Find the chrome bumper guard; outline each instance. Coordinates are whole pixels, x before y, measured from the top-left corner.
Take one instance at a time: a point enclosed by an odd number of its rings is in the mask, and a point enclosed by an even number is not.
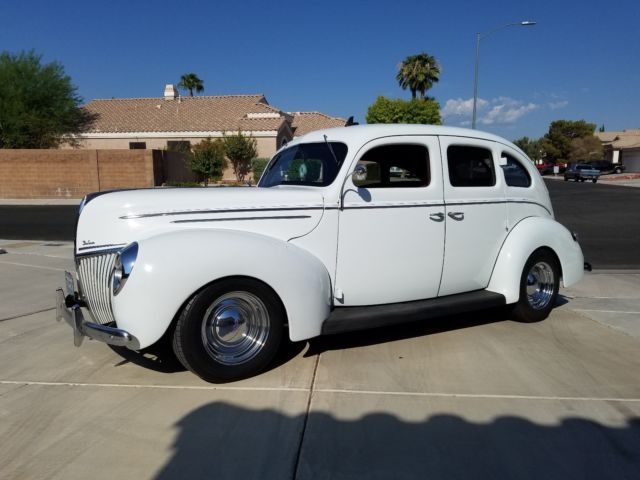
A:
[[[84,317],[81,304],[77,299],[75,291],[73,277],[70,272],[65,271],[65,280],[64,287],[56,290],[56,320],[60,321],[64,319],[72,328],[74,333],[74,345],[79,348],[85,336],[111,345],[120,346],[124,346],[135,351],[139,349],[139,341],[127,331],[87,321]]]

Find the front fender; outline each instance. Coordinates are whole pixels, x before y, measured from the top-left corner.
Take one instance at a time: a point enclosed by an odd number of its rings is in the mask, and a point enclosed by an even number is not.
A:
[[[584,258],[578,242],[574,240],[571,232],[562,225],[551,218],[537,217],[528,217],[516,224],[505,240],[498,256],[487,290],[499,293],[505,296],[507,303],[514,303],[518,301],[520,281],[525,264],[530,255],[539,248],[545,247],[551,249],[557,256],[560,262],[562,273],[562,282],[565,287],[575,284],[582,278],[584,269]]]
[[[290,338],[294,341],[310,338],[320,334],[322,322],[328,317],[331,305],[331,288],[329,275],[323,264],[310,253],[282,240],[257,234],[231,230],[203,230],[171,232],[139,241],[139,252],[131,275],[118,295],[112,297],[112,306],[118,327],[127,331],[139,339],[141,349],[154,343],[164,334],[183,303],[199,289],[216,280],[231,276],[245,276],[255,278],[269,285],[281,299],[287,314]]]

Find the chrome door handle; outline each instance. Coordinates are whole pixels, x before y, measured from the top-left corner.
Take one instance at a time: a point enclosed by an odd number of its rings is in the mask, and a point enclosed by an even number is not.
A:
[[[450,212],[449,211],[448,216],[454,220],[459,221],[465,220],[464,219],[464,212]]]
[[[438,213],[434,213],[429,215],[429,218],[434,221],[438,222],[442,222],[444,219],[444,213],[440,212]]]

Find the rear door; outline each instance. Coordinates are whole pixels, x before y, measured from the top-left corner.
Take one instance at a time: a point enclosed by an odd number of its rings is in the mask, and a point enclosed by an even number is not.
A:
[[[446,209],[446,238],[443,271],[439,294],[441,296],[482,289],[488,285],[494,264],[507,232],[507,210],[504,195],[504,183],[503,176],[497,174],[498,162],[500,152],[495,142],[459,137],[441,136],[440,141],[443,160],[444,194]]]

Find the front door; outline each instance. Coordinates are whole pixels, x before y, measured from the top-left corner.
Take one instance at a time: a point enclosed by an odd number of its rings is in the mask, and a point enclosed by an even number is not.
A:
[[[364,146],[355,161],[366,168],[366,174],[355,175],[347,179],[344,190],[344,209],[340,212],[335,293],[337,305],[351,306],[384,304],[437,297],[443,261],[445,214],[443,198],[442,168],[437,136],[402,136],[375,140]]]
[[[507,233],[507,210],[504,195],[503,176],[497,174],[496,161],[499,157],[500,151],[497,143],[467,138],[441,136],[440,140],[443,163],[444,188],[446,208],[446,250],[439,296],[484,289],[488,284],[496,259]]]

